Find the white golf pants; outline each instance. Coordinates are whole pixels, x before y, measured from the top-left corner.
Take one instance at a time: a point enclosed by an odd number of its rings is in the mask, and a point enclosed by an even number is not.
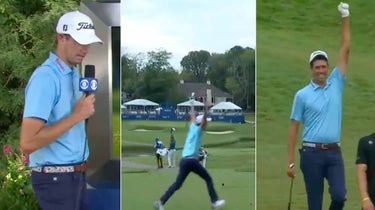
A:
[[[175,149],[171,149],[170,151],[169,149],[167,160],[168,158],[168,166],[175,167],[176,165],[176,151]]]

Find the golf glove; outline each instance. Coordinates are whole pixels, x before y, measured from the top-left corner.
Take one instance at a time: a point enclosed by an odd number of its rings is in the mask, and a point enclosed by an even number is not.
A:
[[[340,2],[340,4],[338,6],[338,10],[341,14],[341,16],[342,18],[350,16],[349,15],[349,5],[346,3]]]

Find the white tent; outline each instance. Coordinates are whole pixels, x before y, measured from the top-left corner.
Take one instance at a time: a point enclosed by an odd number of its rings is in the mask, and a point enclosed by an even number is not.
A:
[[[182,106],[186,106],[190,107],[191,105],[191,101],[190,100],[177,104],[177,107]],[[205,105],[201,102],[194,100],[193,101],[193,105],[196,106],[203,106]]]
[[[121,104],[121,113],[125,113],[126,111],[126,106]]]
[[[123,103],[124,106],[126,106],[127,112],[133,114],[142,114],[153,113],[158,106],[159,108],[159,104],[156,103],[146,99],[134,99],[134,100]]]
[[[221,102],[217,104],[210,108],[209,112],[215,114],[222,114],[226,115],[237,114],[242,113],[242,111],[241,107],[240,107],[235,104],[231,102]]]
[[[135,99],[131,101],[129,101],[124,103],[123,105],[128,106],[128,105],[143,106],[158,106],[160,105],[156,103],[146,99]]]
[[[190,100],[177,104],[177,114],[182,115],[189,113],[190,113],[191,105],[191,101]],[[201,102],[194,100],[192,100],[194,107],[194,109],[199,113],[197,114],[201,114],[204,109],[204,104]]]
[[[235,104],[231,102],[221,102],[217,104],[210,108],[212,109],[209,110],[242,110],[241,107],[240,107]]]

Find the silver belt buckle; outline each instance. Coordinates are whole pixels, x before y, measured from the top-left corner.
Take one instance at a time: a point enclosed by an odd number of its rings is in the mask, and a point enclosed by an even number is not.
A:
[[[321,145],[321,149],[325,150],[328,149],[327,145],[329,144],[326,144],[322,143]]]

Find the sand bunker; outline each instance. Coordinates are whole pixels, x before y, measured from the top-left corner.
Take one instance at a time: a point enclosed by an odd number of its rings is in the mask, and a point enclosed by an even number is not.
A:
[[[135,129],[134,131],[145,132],[156,131],[154,130],[140,129]]]
[[[234,131],[229,130],[227,131],[206,131],[207,134],[212,134],[221,135],[233,133]],[[158,131],[156,130],[140,129],[136,129],[132,131],[145,132],[147,132]]]
[[[205,133],[210,134],[215,134],[220,135],[233,133],[235,131],[208,131]]]

